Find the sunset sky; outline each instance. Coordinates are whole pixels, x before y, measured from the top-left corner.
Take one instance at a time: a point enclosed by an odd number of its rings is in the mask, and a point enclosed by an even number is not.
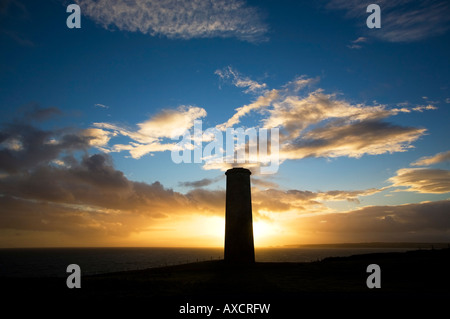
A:
[[[221,247],[224,241],[225,177],[226,163],[211,163],[203,156],[201,163],[174,163],[171,156],[186,131],[193,132],[194,121],[201,120],[203,129],[214,128],[225,134],[225,128],[279,128],[279,170],[273,174],[262,174],[259,165],[237,165],[251,168],[254,231],[256,247],[322,243],[363,242],[450,242],[450,2],[443,0],[416,1],[400,0],[360,1],[331,0],[315,1],[231,0],[195,1],[55,0],[40,1],[8,0],[0,1],[0,247],[102,246]],[[381,7],[381,28],[368,29],[366,7],[373,2]],[[81,28],[68,28],[66,7],[73,2],[81,7]],[[205,135],[202,148],[210,143]]]

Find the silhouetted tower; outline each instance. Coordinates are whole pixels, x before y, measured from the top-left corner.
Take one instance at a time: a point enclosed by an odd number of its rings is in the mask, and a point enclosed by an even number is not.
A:
[[[229,170],[225,173],[227,177],[226,196],[226,213],[225,236],[225,245],[224,258],[226,262],[235,263],[255,263],[253,232],[252,221],[252,207],[251,200],[250,177],[251,173],[250,170],[243,168],[234,168]]]

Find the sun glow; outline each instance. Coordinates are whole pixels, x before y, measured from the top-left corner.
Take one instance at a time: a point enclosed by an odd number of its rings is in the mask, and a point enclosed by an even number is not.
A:
[[[254,243],[256,247],[267,246],[271,245],[271,241],[275,235],[279,233],[277,228],[274,224],[263,221],[259,221],[253,222],[253,227]]]

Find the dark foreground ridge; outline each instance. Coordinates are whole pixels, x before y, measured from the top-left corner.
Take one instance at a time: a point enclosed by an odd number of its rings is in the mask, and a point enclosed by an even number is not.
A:
[[[180,306],[191,305],[216,305],[223,308],[224,304],[241,303],[271,303],[271,314],[292,313],[310,309],[321,313],[331,310],[330,305],[334,305],[347,313],[357,306],[370,307],[370,312],[379,311],[389,306],[406,307],[409,311],[419,307],[431,310],[447,304],[450,299],[450,248],[433,250],[420,250],[401,253],[380,253],[328,258],[321,261],[306,263],[258,263],[243,266],[227,265],[222,261],[211,261],[166,267],[89,276],[82,276],[80,289],[69,289],[66,285],[66,278],[37,278],[31,279],[1,278],[3,295],[7,296],[4,304],[20,302],[27,305],[35,304],[49,307],[53,305],[66,306],[79,310],[83,307],[104,307],[103,311],[144,308],[154,311],[162,311],[169,317],[179,315]],[[366,279],[370,275],[366,270],[369,264],[378,264],[381,269],[381,288],[368,289]]]

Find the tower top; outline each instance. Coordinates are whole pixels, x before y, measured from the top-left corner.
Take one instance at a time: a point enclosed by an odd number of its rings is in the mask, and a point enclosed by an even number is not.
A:
[[[228,175],[240,174],[244,174],[251,175],[251,171],[248,169],[240,167],[235,167],[237,168],[228,169],[225,174],[225,175],[229,176]]]

